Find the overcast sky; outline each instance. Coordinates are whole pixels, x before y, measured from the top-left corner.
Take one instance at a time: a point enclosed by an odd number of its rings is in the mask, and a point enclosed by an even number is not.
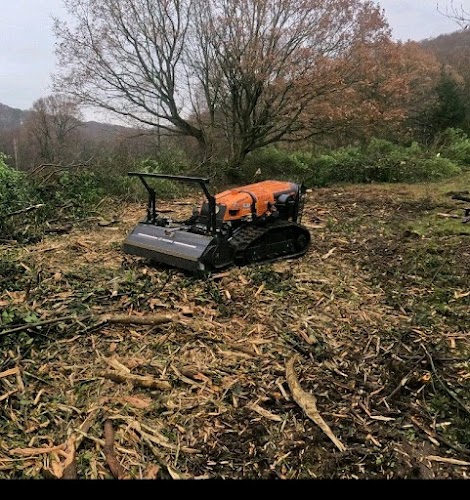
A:
[[[62,0],[0,0],[0,103],[16,108],[29,109],[34,101],[51,93],[51,74],[56,70],[54,50],[55,39],[52,30],[52,16],[65,17],[65,12],[62,6]],[[380,0],[379,3],[384,10],[395,39],[404,40],[420,40],[455,31],[460,28],[453,22],[438,12],[437,5],[439,1],[440,10],[445,10],[445,6],[450,4],[450,0]],[[470,0],[455,0],[454,5],[462,7],[470,13]]]

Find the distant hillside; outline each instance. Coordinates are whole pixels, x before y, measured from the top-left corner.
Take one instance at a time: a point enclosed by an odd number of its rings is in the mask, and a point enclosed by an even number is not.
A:
[[[435,54],[442,65],[449,66],[455,70],[463,80],[463,84],[462,101],[465,105],[467,115],[467,119],[470,123],[470,36],[470,30],[460,30],[453,33],[441,35],[435,38],[422,41],[422,47]]]
[[[89,122],[84,122],[80,129],[81,135],[86,138],[88,137],[91,139],[100,139],[102,140],[111,139],[119,135],[129,135],[135,131],[135,129],[123,126],[92,121],[87,121]]]
[[[28,112],[16,108],[12,108],[6,105],[0,103],[0,130],[5,130],[19,127],[24,119],[27,117]]]
[[[82,136],[91,138],[104,140],[111,139],[117,135],[128,135],[136,130],[134,129],[123,126],[92,121],[83,122],[83,126],[79,128]],[[24,110],[10,107],[4,104],[0,103],[0,131],[18,128],[26,118],[29,112]]]
[[[435,53],[439,60],[444,64],[449,64],[453,65],[455,61],[463,62],[470,66],[470,60],[462,61],[462,56],[467,56],[470,51],[470,30],[460,30],[449,34],[444,34],[432,39],[427,39],[420,42],[423,47],[430,50]]]

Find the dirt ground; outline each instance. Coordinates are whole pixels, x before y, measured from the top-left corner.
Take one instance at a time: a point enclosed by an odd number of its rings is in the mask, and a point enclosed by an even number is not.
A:
[[[235,269],[204,279],[121,253],[124,236],[144,215],[145,205],[101,205],[99,216],[74,224],[69,234],[48,234],[38,243],[20,246],[11,243],[0,246],[0,478],[5,479],[330,479],[467,479],[470,475],[470,325],[470,224],[462,223],[464,203],[450,199],[451,188],[469,188],[460,182],[455,185],[385,186],[357,186],[316,189],[309,193],[302,220],[313,236],[309,253],[298,259]]]

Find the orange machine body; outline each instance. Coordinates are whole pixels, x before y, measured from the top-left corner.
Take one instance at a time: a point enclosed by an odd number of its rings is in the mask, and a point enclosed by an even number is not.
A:
[[[265,180],[260,182],[224,191],[215,196],[217,206],[226,206],[223,221],[236,221],[242,218],[252,215],[254,209],[257,216],[261,216],[273,210],[278,197],[282,195],[295,196],[298,190],[298,186],[294,183],[288,182],[269,180]]]

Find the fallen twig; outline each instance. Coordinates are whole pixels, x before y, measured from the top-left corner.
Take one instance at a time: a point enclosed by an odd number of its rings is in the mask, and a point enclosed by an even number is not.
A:
[[[51,234],[68,234],[72,230],[73,226],[71,223],[67,223],[62,226],[55,226],[47,228],[44,229],[44,233]]]
[[[149,376],[143,376],[135,375],[127,373],[120,371],[99,371],[97,375],[100,377],[106,378],[115,382],[120,383],[130,382],[141,387],[152,389],[165,390],[170,390],[172,387],[170,383],[165,381],[161,381]]]
[[[71,436],[66,443],[66,447],[64,451],[64,455],[65,459],[63,464],[61,464],[61,469],[59,469],[60,472],[58,476],[61,479],[77,479],[77,473],[76,452],[77,448],[75,438],[74,436]]]
[[[294,364],[296,360],[296,356],[294,356],[286,363],[286,376],[288,384],[293,396],[294,401],[302,408],[308,417],[314,421],[329,438],[342,453],[347,448],[335,437],[327,423],[324,420],[319,413],[316,406],[316,399],[313,395],[303,391],[296,376],[294,368]]]
[[[425,357],[425,355],[423,355],[414,363],[411,369],[406,375],[406,376],[402,378],[399,385],[387,396],[381,399],[381,401],[390,400],[392,399],[394,395],[400,391],[408,382],[409,381],[411,376],[415,370],[417,366],[419,366],[422,361]]]
[[[37,204],[17,211],[6,214],[4,217],[11,217],[17,215],[19,215],[25,213],[41,208],[45,206],[44,204]]]
[[[104,444],[103,452],[105,456],[108,465],[114,478],[117,479],[122,479],[126,476],[125,471],[117,459],[114,450],[114,431],[111,420],[106,420],[104,424],[105,446]]]
[[[439,443],[444,445],[462,455],[470,457],[470,450],[456,445],[437,433],[438,432],[433,432],[422,423],[415,417],[411,417],[411,420],[415,426],[426,434],[431,442],[437,441],[439,445]],[[420,411],[422,418],[424,416],[422,411]],[[428,415],[425,416],[428,417]]]
[[[31,457],[53,452],[63,451],[66,447],[66,443],[56,446],[47,447],[39,448],[17,448],[10,450],[10,454],[17,455],[25,457]]]
[[[88,319],[92,317],[92,315],[87,315],[79,317],[75,316],[67,316],[63,317],[53,318],[49,320],[40,321],[35,323],[30,323],[26,324],[6,330],[0,331],[0,336],[32,329],[43,326],[51,325],[56,323],[74,321],[82,321]]]
[[[77,474],[76,453],[84,438],[82,433],[75,431],[69,439],[67,443],[67,448],[69,452],[63,465],[63,470],[61,479],[77,479]],[[80,426],[79,430],[86,433],[91,427],[100,411],[100,408],[96,408],[90,412],[90,413],[83,423]]]
[[[55,446],[36,448],[17,448],[10,450],[11,454],[30,458],[45,454],[51,454],[51,467],[46,469],[47,474],[57,479],[77,479],[77,474],[76,453],[84,438],[84,434],[89,430],[100,410],[101,409],[95,408],[81,425],[79,429],[75,430],[65,443]]]
[[[453,199],[466,202],[470,202],[470,197],[468,196],[464,196],[461,194],[455,194],[452,196],[452,200]]]
[[[0,402],[4,400],[9,398],[9,397],[14,394],[19,390],[15,389],[13,390],[8,392],[0,396]]]
[[[438,374],[433,361],[432,357],[423,344],[421,344],[421,345],[427,356],[430,362],[431,367],[436,379],[439,383],[454,401],[468,414],[470,414],[470,410],[452,393],[447,386],[442,380]]]
[[[198,449],[191,448],[184,446],[176,445],[170,442],[168,438],[155,429],[152,428],[142,423],[140,423],[132,419],[129,423],[130,428],[138,432],[143,439],[148,439],[152,443],[156,444],[164,448],[180,452],[191,454],[196,454],[200,452]]]
[[[278,422],[282,422],[283,418],[268,411],[257,404],[255,403],[250,403],[246,405],[246,407],[264,417],[270,420]]]
[[[23,331],[62,322],[68,322],[72,321],[79,322],[89,319],[94,319],[100,323],[134,324],[143,325],[158,325],[174,321],[179,317],[176,315],[157,315],[139,316],[133,315],[131,316],[123,314],[115,315],[108,313],[105,314],[97,315],[90,314],[81,316],[67,316],[55,318],[34,323],[30,323],[9,329],[0,331],[0,336]]]
[[[97,318],[104,322],[118,324],[125,324],[148,325],[157,325],[172,322],[177,319],[177,315],[151,315],[143,316],[131,315],[131,316],[124,314],[116,315],[108,314],[104,314]]]
[[[0,379],[3,378],[13,375],[17,375],[15,374],[19,373],[19,368],[17,367],[10,369],[0,373]]]
[[[113,225],[118,224],[122,221],[116,219],[112,219],[114,220],[106,221],[102,220],[98,221],[97,225],[101,227],[107,227]]]
[[[461,217],[459,216],[454,214],[438,213],[437,215],[441,217],[448,218],[458,219]]]
[[[75,431],[76,437],[75,441],[75,445],[77,449],[81,444],[84,438],[83,433],[87,433],[90,429],[96,420],[101,410],[101,407],[96,407],[90,411],[86,419],[83,421],[78,430]]]
[[[463,461],[444,457],[434,456],[426,456],[426,459],[432,461],[451,464],[453,465],[462,466],[470,466],[470,462]]]

